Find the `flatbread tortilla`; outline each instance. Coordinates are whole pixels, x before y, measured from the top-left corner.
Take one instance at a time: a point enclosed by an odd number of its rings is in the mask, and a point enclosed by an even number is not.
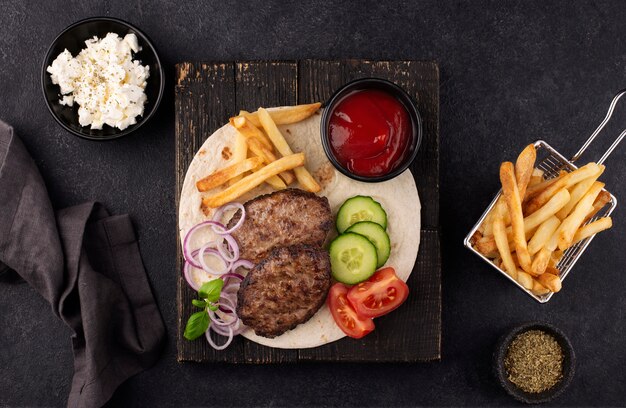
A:
[[[408,170],[392,180],[380,183],[364,183],[349,178],[337,171],[327,159],[320,141],[320,126],[321,114],[318,113],[300,123],[278,126],[294,152],[304,152],[306,157],[306,166],[323,188],[318,194],[328,198],[334,218],[342,202],[355,195],[371,196],[383,206],[388,215],[388,231],[391,241],[391,254],[385,266],[393,266],[400,279],[407,280],[415,264],[420,241],[420,202],[414,179]],[[195,225],[210,218],[212,213],[205,213],[201,207],[202,195],[216,193],[221,187],[205,193],[199,193],[196,188],[196,181],[232,163],[231,156],[236,135],[236,129],[228,123],[211,135],[197,152],[187,172],[182,189],[179,207],[179,228],[181,243],[189,230]],[[273,339],[257,336],[250,328],[241,333],[247,339],[266,346],[288,349],[317,347],[337,340],[346,336],[335,323],[329,309],[324,305],[309,321]],[[208,227],[194,235],[190,248],[198,248],[207,242],[217,238]],[[264,183],[237,200],[242,203],[259,195],[275,191]],[[200,282],[216,278],[198,270],[193,270],[192,275]],[[334,238],[337,234],[333,229],[328,239]]]

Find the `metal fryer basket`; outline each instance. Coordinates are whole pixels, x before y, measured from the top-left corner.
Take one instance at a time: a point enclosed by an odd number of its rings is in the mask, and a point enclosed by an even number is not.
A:
[[[612,116],[615,106],[621,97],[626,94],[626,90],[618,93],[613,99],[609,107],[606,117],[570,161],[544,141],[540,140],[534,143],[537,150],[537,160],[535,166],[544,171],[546,179],[556,177],[561,169],[570,172],[578,168],[573,164],[583,153],[604,128]],[[541,304],[549,301],[554,293],[551,292],[542,296],[538,296],[526,289],[519,283],[473,247],[470,241],[501,195],[501,189],[464,240],[464,245],[496,269],[519,288]],[[556,266],[561,272],[561,280],[565,279],[573,267],[595,236],[595,235],[577,243],[565,251],[563,257]],[[617,206],[617,198],[611,194],[611,201],[591,219],[587,223],[592,222],[602,217],[609,216]],[[626,135],[625,129],[597,162],[599,165],[603,163]]]

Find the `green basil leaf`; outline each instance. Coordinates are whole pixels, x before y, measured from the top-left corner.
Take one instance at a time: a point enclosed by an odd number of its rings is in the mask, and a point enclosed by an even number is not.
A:
[[[209,302],[216,303],[219,299],[220,295],[224,282],[222,279],[217,279],[209,281],[203,284],[198,292],[199,296],[204,299],[205,299]]]
[[[184,333],[184,337],[189,340],[194,340],[201,336],[208,329],[209,325],[209,317],[206,311],[204,309],[203,311],[197,312],[191,315],[187,323]]]
[[[194,299],[193,298],[192,303],[193,305],[199,308],[201,308],[203,309],[207,307],[207,302],[205,301]]]
[[[215,311],[219,309],[217,308],[219,308],[217,304],[216,304],[210,303],[212,304],[208,304],[208,308],[212,311]]]

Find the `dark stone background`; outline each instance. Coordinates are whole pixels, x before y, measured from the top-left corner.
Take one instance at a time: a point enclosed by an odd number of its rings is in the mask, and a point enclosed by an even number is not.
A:
[[[130,213],[135,221],[143,258],[168,329],[169,343],[158,365],[126,382],[113,397],[110,406],[253,405],[278,406],[306,406],[511,405],[515,403],[496,384],[490,372],[490,356],[498,337],[510,326],[532,319],[554,323],[570,336],[578,357],[577,373],[571,387],[555,405],[622,405],[626,399],[626,284],[624,243],[620,239],[626,231],[624,209],[617,207],[614,229],[599,236],[564,284],[564,290],[546,305],[537,304],[462,247],[462,240],[498,188],[498,162],[513,159],[525,144],[541,137],[571,156],[601,120],[613,94],[626,85],[625,2],[505,1],[340,2],[306,1],[288,7],[281,2],[177,2],[164,0],[46,1],[35,2],[0,0],[0,118],[13,125],[40,166],[56,208],[97,198],[115,213]],[[174,132],[173,83],[174,63],[185,60],[348,58],[381,59],[436,59],[441,67],[441,210],[443,250],[443,361],[419,365],[308,364],[289,366],[242,366],[178,364],[175,357],[176,210],[174,206]],[[97,14],[118,17],[137,25],[153,39],[168,73],[167,93],[156,118],[134,136],[108,143],[84,142],[61,129],[47,112],[40,88],[41,61],[55,35],[74,21]],[[65,405],[73,369],[68,329],[53,316],[49,306],[25,284],[0,284],[0,405]],[[604,180],[617,198],[626,196],[624,145],[610,158]],[[585,159],[596,159],[622,128],[616,124]]]

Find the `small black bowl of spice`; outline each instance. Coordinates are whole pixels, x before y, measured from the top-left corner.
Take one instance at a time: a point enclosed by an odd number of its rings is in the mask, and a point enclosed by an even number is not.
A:
[[[496,377],[504,389],[513,397],[519,401],[530,404],[536,404],[551,401],[557,397],[566,389],[574,375],[575,355],[571,344],[563,332],[551,325],[544,323],[527,323],[513,329],[502,337],[499,342],[494,355],[494,369]]]

